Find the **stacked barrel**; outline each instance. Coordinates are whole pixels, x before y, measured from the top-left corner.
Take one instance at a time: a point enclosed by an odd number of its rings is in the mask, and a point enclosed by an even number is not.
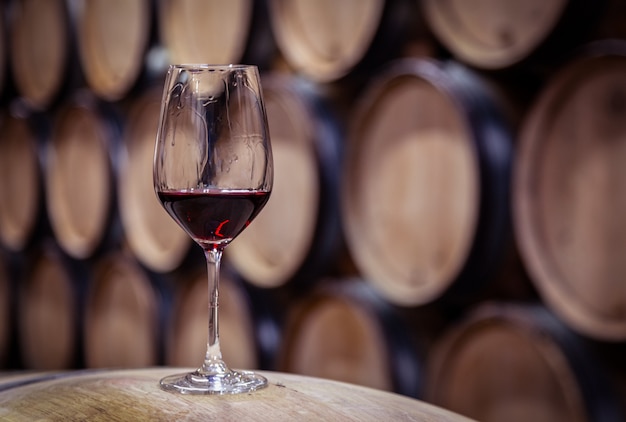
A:
[[[91,367],[197,366],[201,361],[206,341],[208,296],[202,252],[160,207],[152,188],[152,158],[164,73],[168,63],[248,63],[260,66],[273,150],[275,181],[271,199],[256,220],[226,249],[220,289],[221,344],[230,366],[266,369],[325,377],[392,391],[426,400],[479,420],[623,420],[626,378],[622,355],[626,338],[625,256],[626,169],[622,164],[626,141],[626,8],[619,1],[443,0],[236,0],[117,0],[9,0],[1,8],[0,237],[0,364],[3,368],[40,370]]]

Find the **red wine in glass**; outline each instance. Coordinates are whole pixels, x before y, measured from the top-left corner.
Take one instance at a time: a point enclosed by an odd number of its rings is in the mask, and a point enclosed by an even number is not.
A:
[[[158,192],[158,196],[167,211],[188,234],[199,244],[204,248],[222,247],[229,243],[246,228],[264,206],[269,198],[269,192],[257,190],[225,190],[207,189],[205,190],[189,190],[167,191]]]

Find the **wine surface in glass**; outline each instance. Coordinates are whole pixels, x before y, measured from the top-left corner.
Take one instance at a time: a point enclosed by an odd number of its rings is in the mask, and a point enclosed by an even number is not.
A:
[[[264,206],[269,198],[269,192],[258,190],[236,190],[205,189],[201,190],[184,190],[162,191],[158,192],[158,196],[167,211],[188,234],[199,244],[204,248],[226,245],[247,227]]]

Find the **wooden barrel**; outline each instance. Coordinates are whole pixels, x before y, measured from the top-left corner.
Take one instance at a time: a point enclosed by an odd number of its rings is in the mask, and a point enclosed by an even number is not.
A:
[[[10,3],[9,15],[10,35],[10,63],[13,77],[18,93],[22,96],[35,108],[46,109],[53,105],[63,92],[66,83],[77,82],[68,80],[80,74],[78,67],[73,61],[74,52],[69,3],[64,0],[15,0]]]
[[[117,367],[141,367],[154,366],[162,363],[163,341],[163,330],[166,316],[168,312],[168,296],[165,292],[163,283],[154,278],[129,256],[118,250],[100,258],[94,266],[92,274],[92,283],[88,291],[84,319],[84,347],[85,363],[88,368]]]
[[[506,304],[487,304],[476,310],[461,323],[446,332],[432,350],[429,365],[426,399],[435,404],[484,422],[497,421],[623,421],[612,387],[582,340],[544,308],[538,306]]]
[[[532,278],[546,302],[556,313],[581,333],[603,340],[626,340],[626,291],[621,287],[626,264],[621,252],[626,246],[626,231],[621,218],[626,210],[626,176],[622,170],[626,147],[626,45],[621,42],[599,45],[600,50],[566,66],[551,79],[528,114],[523,126],[516,165],[514,193],[515,227],[521,254]]]
[[[79,263],[66,256],[54,242],[47,240],[42,243],[28,260],[24,278],[20,281],[17,309],[17,322],[20,354],[23,366],[28,369],[41,370],[58,370],[78,367],[81,363],[80,343],[81,331],[81,312],[86,282],[86,269]]]
[[[331,379],[398,393],[419,398],[423,379],[421,353],[409,326],[389,304],[376,295],[369,284],[360,279],[334,281],[318,286],[312,293],[290,305],[291,312],[287,316],[279,358],[279,369],[288,372]]]
[[[262,80],[267,115],[272,141],[274,168],[274,184],[272,194],[267,204],[252,224],[226,249],[225,257],[248,282],[259,287],[274,288],[291,285],[303,286],[322,275],[332,264],[341,245],[342,237],[340,227],[339,203],[340,163],[342,144],[341,131],[331,108],[302,80],[276,74],[264,76]]]
[[[445,422],[470,421],[467,418],[424,402],[400,395],[323,379],[275,372],[260,372],[269,380],[269,386],[254,393],[211,397],[205,396],[173,394],[159,389],[158,379],[182,369],[158,368],[153,369],[83,372],[79,371],[44,377],[38,382],[31,380],[28,384],[0,389],[0,406],[3,410],[3,417],[13,420],[61,419],[65,421],[76,421],[88,419],[120,420],[152,420],[156,421],[189,420],[344,420],[375,421],[388,420],[424,420]]]
[[[330,82],[340,79],[358,68],[378,66],[398,52],[401,41],[409,25],[413,11],[411,3],[403,0],[333,1],[307,1],[269,0],[271,22],[277,44],[288,63],[300,73],[309,78],[318,82]]]
[[[139,81],[140,77],[147,67],[146,59],[153,41],[153,32],[156,32],[154,0],[93,0],[82,3],[77,15],[77,34],[80,59],[86,81],[92,91],[105,100],[114,101],[124,98]]]
[[[424,59],[404,59],[390,64],[359,98],[352,118],[342,184],[342,215],[348,246],[358,269],[388,300],[401,305],[419,305],[447,296],[475,294],[500,265],[510,242],[509,199],[510,162],[512,153],[511,136],[486,88],[466,69],[454,63],[441,63]]]
[[[171,271],[179,267],[192,248],[201,249],[194,245],[190,238],[167,213],[158,200],[154,191],[152,173],[155,141],[159,118],[161,94],[160,88],[158,91],[149,91],[133,100],[124,125],[122,152],[118,166],[119,173],[117,187],[120,215],[124,233],[130,249],[136,258],[152,271],[161,272]]]
[[[0,203],[0,241],[3,246],[15,253],[26,249],[41,228],[44,217],[44,198],[42,177],[43,155],[42,151],[49,131],[46,119],[34,117],[27,108],[18,105],[4,111],[0,125],[0,195],[3,199]]]
[[[224,64],[245,62],[265,68],[272,59],[274,48],[273,40],[267,19],[267,14],[265,0],[258,1],[248,0],[190,0],[183,2],[172,0],[159,1],[159,27],[160,37],[168,52],[170,63],[199,63]]]
[[[226,363],[232,368],[265,369],[273,369],[275,356],[279,342],[280,330],[277,319],[268,309],[270,305],[268,296],[250,289],[231,271],[223,269],[220,276],[219,299],[220,348]],[[199,366],[206,353],[209,311],[209,295],[206,269],[192,274],[177,282],[179,289],[170,321],[167,349],[166,364],[173,366]]]
[[[60,246],[71,256],[78,259],[89,258],[100,248],[118,234],[114,226],[114,221],[116,206],[115,174],[114,167],[117,161],[120,127],[114,113],[86,92],[81,91],[71,101],[67,101],[54,117],[53,128],[46,159],[46,201],[48,217],[54,234]]]
[[[599,13],[599,5],[604,2],[588,2],[576,0],[565,0],[551,1],[533,0],[525,1],[509,0],[453,1],[425,0],[420,3],[429,26],[440,41],[460,60],[477,67],[488,69],[499,69],[508,68],[537,56],[546,62],[561,58],[565,51],[573,49],[591,27],[595,18]]]

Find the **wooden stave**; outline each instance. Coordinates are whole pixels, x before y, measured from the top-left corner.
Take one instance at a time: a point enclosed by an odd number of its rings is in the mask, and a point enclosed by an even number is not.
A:
[[[454,61],[440,61],[428,58],[406,58],[393,61],[376,77],[372,79],[364,93],[360,97],[350,118],[348,133],[347,158],[342,177],[342,197],[341,210],[348,248],[352,253],[357,269],[368,280],[377,285],[387,300],[401,306],[413,306],[440,301],[453,303],[466,300],[477,295],[476,281],[481,280],[478,290],[482,290],[486,282],[498,269],[493,263],[501,263],[512,247],[512,231],[509,204],[511,171],[513,156],[513,140],[509,120],[503,117],[497,108],[498,100],[470,69]],[[385,85],[396,78],[407,75],[421,78],[433,86],[453,103],[465,115],[461,116],[465,123],[477,157],[479,180],[479,210],[473,239],[465,263],[455,278],[448,280],[447,285],[435,296],[430,295],[419,299],[411,298],[398,298],[380,288],[381,281],[364,269],[354,248],[361,240],[358,236],[359,229],[350,221],[350,173],[358,143],[358,138],[364,119],[375,104],[375,99],[385,94]]]
[[[508,325],[511,332],[536,342],[535,348],[555,372],[559,386],[564,388],[563,393],[585,412],[581,420],[589,420],[616,421],[623,420],[623,410],[620,404],[618,394],[605,368],[598,364],[596,352],[587,340],[571,330],[541,303],[527,302],[483,302],[472,309],[461,319],[447,329],[440,337],[431,351],[431,357],[427,365],[426,401],[459,412],[465,412],[456,405],[446,400],[446,391],[440,386],[445,385],[447,371],[455,368],[454,359],[461,355],[461,347],[468,337],[471,338],[472,330],[479,330],[491,324]],[[485,405],[489,411],[489,405],[497,406],[498,402],[494,401]],[[558,357],[549,356],[555,351],[559,353]],[[575,385],[564,385],[570,381],[575,381]],[[468,417],[479,417],[478,414],[471,415],[467,413]],[[514,383],[519,379],[510,379]],[[471,388],[466,391],[477,391]]]

